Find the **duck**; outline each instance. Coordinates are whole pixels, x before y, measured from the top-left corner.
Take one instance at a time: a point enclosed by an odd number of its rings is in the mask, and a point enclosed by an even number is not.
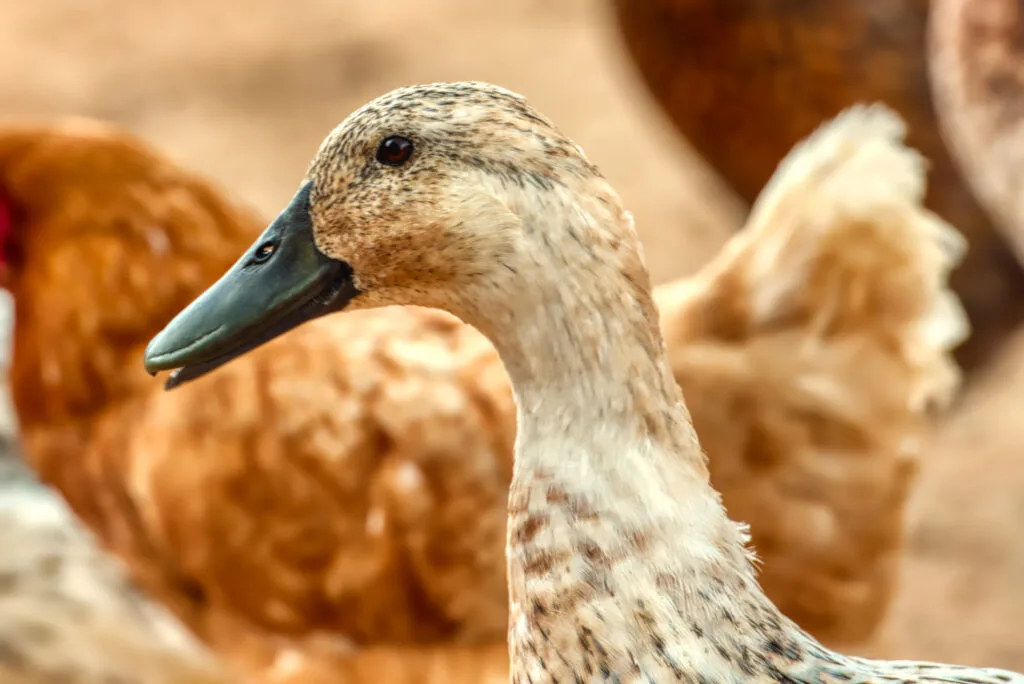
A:
[[[511,381],[518,416],[506,542],[510,615],[508,635],[511,682],[816,682],[1021,683],[1024,675],[1002,670],[846,657],[823,646],[779,612],[758,585],[746,527],[730,519],[709,480],[708,465],[681,391],[673,378],[643,255],[631,214],[585,152],[519,94],[479,81],[406,86],[381,96],[351,114],[323,140],[292,200],[227,273],[170,321],[147,345],[142,361],[149,374],[172,371],[164,387],[171,389],[194,380],[309,321],[344,311],[399,305],[442,309],[476,328],[494,345]]]
[[[1024,99],[1024,81],[1021,77],[1021,38],[1022,6],[1013,0],[932,0],[929,19],[927,52],[932,92],[943,137],[971,187],[1014,252],[1018,261],[1024,262],[1024,202],[1019,195],[1018,170],[1024,161],[1024,128],[1021,124],[1018,107]]]
[[[964,302],[974,331],[971,337],[956,353],[970,380],[996,355],[1024,318],[1024,268],[1015,257],[1010,241],[995,225],[969,176],[943,134],[942,107],[930,86],[929,73],[937,68],[927,53],[930,14],[944,3],[931,0],[843,0],[815,5],[778,0],[720,3],[707,0],[609,0],[612,22],[627,65],[645,87],[650,99],[680,134],[749,206],[753,203],[779,161],[796,142],[806,137],[818,124],[860,101],[883,101],[909,123],[908,143],[923,153],[930,165],[926,205],[965,234],[971,247],[953,278],[953,287]],[[1010,0],[943,0],[979,12],[986,6],[1015,4]],[[1007,16],[1008,40],[1017,25]]]

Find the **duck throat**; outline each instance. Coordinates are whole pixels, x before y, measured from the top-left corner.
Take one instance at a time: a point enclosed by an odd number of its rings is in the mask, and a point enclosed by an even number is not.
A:
[[[638,439],[652,439],[667,447],[693,451],[695,466],[704,467],[683,401],[669,366],[647,272],[629,214],[618,208],[617,198],[610,196],[595,207],[574,206],[566,199],[547,202],[545,216],[523,218],[523,240],[509,277],[488,284],[487,292],[473,291],[473,298],[484,305],[455,313],[482,331],[493,342],[512,381],[522,429],[563,434],[568,424],[587,427],[609,423],[631,430]]]
[[[529,293],[501,306],[502,313],[471,321],[494,342],[510,376],[518,407],[516,461],[509,502],[508,553],[510,592],[510,641],[513,675],[523,681],[574,681],[573,677],[630,681],[642,673],[660,681],[676,681],[675,669],[699,662],[691,656],[710,647],[705,637],[711,634],[723,650],[710,658],[709,681],[729,681],[715,675],[729,670],[728,661],[750,651],[749,641],[761,635],[742,620],[755,619],[780,636],[786,630],[785,621],[761,593],[745,550],[745,532],[727,518],[718,496],[709,485],[707,467],[680,392],[669,369],[645,270],[631,230],[619,226],[617,243],[591,231],[585,241],[573,238],[572,229],[545,232],[544,248],[530,258],[537,268],[518,274]],[[564,277],[565,264],[573,264],[573,277]]]

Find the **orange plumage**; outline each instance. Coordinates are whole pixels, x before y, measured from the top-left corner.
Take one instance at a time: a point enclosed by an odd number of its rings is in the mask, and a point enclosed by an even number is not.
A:
[[[102,126],[80,123],[0,134],[0,182],[15,209],[9,280],[17,311],[11,384],[29,460],[148,589],[224,656],[273,681],[300,681],[316,670],[344,681],[379,681],[371,673],[390,667],[398,681],[430,670],[442,678],[504,676],[507,609],[504,570],[505,507],[515,426],[512,397],[497,355],[481,335],[443,313],[411,308],[358,312],[317,320],[171,394],[143,373],[140,358],[148,338],[232,263],[263,226],[252,214],[138,141]],[[901,515],[913,468],[912,440],[926,430],[926,407],[947,400],[958,381],[949,353],[957,334],[928,338],[921,326],[927,320],[953,330],[962,323],[955,308],[935,314],[936,303],[952,301],[945,279],[952,261],[917,226],[933,219],[920,208],[923,170],[913,166],[908,192],[879,200],[866,191],[847,207],[837,189],[814,177],[780,172],[784,209],[742,235],[701,276],[659,289],[658,299],[675,369],[710,457],[712,476],[732,514],[751,523],[769,595],[790,615],[824,639],[862,639],[876,626],[888,601],[902,537]],[[876,295],[896,265],[913,293],[889,306]],[[774,283],[780,294],[759,310],[755,305]],[[857,197],[857,175],[850,171],[844,192]]]

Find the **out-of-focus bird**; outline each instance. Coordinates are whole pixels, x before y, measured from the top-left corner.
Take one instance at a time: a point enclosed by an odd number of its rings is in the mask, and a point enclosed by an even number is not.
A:
[[[825,120],[858,102],[881,101],[895,109],[908,123],[908,143],[927,157],[930,169],[926,205],[964,233],[970,246],[964,261],[952,276],[952,286],[963,302],[971,321],[972,337],[955,352],[967,373],[986,362],[1024,318],[1024,269],[973,194],[943,140],[929,83],[929,62],[926,37],[930,0],[841,0],[829,3],[758,0],[722,3],[711,0],[611,0],[626,53],[656,101],[687,140],[747,202],[753,202],[787,150]],[[953,3],[971,7],[997,4],[1000,0]]]
[[[1018,259],[1024,263],[1024,197],[1019,191],[1021,170],[1024,166],[1024,125],[1019,114],[1024,98],[1024,38],[1021,33],[1024,8],[1017,0],[933,0],[931,4],[928,52],[936,107],[945,137],[966,178],[1016,252]]]
[[[11,385],[29,461],[133,572],[137,581],[227,659],[255,673],[301,681],[312,668],[354,681],[388,661],[392,674],[493,672],[508,623],[504,544],[515,410],[504,368],[483,336],[444,313],[413,308],[359,313],[315,322],[171,394],[142,372],[141,352],[153,333],[232,264],[262,225],[218,190],[131,137],[97,124],[75,123],[0,133],[0,180],[13,221],[2,251],[16,308]],[[859,169],[846,159],[857,146],[806,149],[800,157],[840,175],[807,173],[808,161],[782,168],[771,186],[786,202],[761,216],[696,278],[666,286],[656,294],[676,373],[710,456],[712,476],[733,516],[751,523],[766,589],[783,610],[816,634],[836,641],[864,638],[882,617],[896,576],[905,502],[929,405],[947,402],[959,377],[949,352],[963,334],[963,321],[945,284],[952,259],[941,247],[956,234],[922,209],[924,166],[893,132],[893,167]]]
[[[17,448],[6,440],[0,443],[0,679],[7,684],[109,684],[116,681],[137,684],[229,684],[239,681],[165,608],[154,603],[132,584],[119,562],[100,549],[90,533],[82,527],[58,493],[41,484],[17,456]]]

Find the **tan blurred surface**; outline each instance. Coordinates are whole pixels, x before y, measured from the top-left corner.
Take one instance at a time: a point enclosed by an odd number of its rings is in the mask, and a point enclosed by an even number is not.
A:
[[[272,0],[92,0],[46,0],[36,4],[1,0],[0,117],[7,120],[78,114],[107,119],[146,137],[180,161],[210,174],[270,216],[290,197],[321,137],[353,108],[397,85],[435,80],[484,79],[525,93],[582,145],[616,185],[635,214],[656,281],[690,272],[706,260],[739,221],[739,210],[729,195],[672,133],[625,61],[600,0],[515,0],[487,4],[474,0],[302,0],[288,3]],[[1024,407],[1024,341],[1022,337],[980,378],[922,466],[903,587],[883,636],[860,652],[1024,668],[1024,495],[1024,438],[1014,422]]]

